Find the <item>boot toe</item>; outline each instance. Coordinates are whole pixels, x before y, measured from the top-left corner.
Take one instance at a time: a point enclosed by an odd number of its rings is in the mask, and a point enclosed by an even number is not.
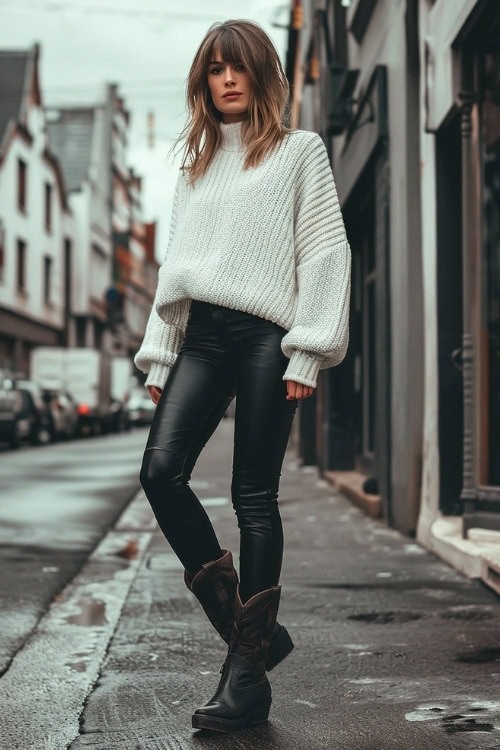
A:
[[[192,726],[196,728],[213,729],[223,731],[233,731],[252,723],[256,723],[267,720],[271,703],[271,687],[264,670],[264,674],[237,654],[229,654],[223,667],[223,675],[214,696],[203,706],[195,710],[192,716]]]
[[[272,696],[270,695],[260,701],[252,704],[250,708],[243,713],[238,715],[233,711],[228,711],[226,706],[217,702],[212,704],[210,703],[205,706],[198,709],[192,714],[192,724],[193,728],[230,732],[240,729],[246,726],[265,722],[268,719],[272,700]]]

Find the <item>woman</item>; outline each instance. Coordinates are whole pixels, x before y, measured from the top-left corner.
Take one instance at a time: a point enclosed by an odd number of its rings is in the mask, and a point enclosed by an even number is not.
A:
[[[193,713],[193,727],[230,731],[268,719],[272,690],[266,673],[290,653],[294,645],[285,627],[276,622],[281,590],[279,583],[283,551],[283,532],[278,504],[278,489],[283,460],[298,401],[313,394],[319,370],[340,364],[348,346],[351,256],[326,148],[317,133],[291,129],[282,124],[289,105],[288,83],[272,41],[259,25],[242,19],[212,25],[195,55],[188,78],[187,101],[190,113],[185,156],[176,184],[169,239],[144,340],[133,361],[147,375],[146,384],[157,407],[144,453],[140,479],[162,531],[184,567],[184,580],[229,648],[214,698]],[[230,551],[221,547],[207,514],[188,484],[195,461],[236,395],[235,429],[231,493],[240,533],[239,579]]]

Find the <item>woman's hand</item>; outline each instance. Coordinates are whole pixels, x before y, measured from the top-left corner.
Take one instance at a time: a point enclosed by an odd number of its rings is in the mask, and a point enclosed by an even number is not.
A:
[[[287,400],[296,399],[306,398],[312,395],[313,391],[313,387],[302,384],[292,380],[286,380],[288,392],[286,398]]]
[[[162,389],[155,386],[147,386],[149,392],[154,403],[157,404],[160,398],[162,391]]]

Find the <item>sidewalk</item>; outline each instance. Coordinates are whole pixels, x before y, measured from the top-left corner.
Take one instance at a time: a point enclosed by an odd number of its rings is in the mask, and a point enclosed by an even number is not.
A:
[[[500,595],[500,531],[478,528],[469,528],[467,538],[463,537],[463,516],[445,516],[440,513],[436,517],[433,511],[430,518],[427,509],[421,509],[416,535],[418,542],[467,577],[480,579]],[[359,471],[341,470],[324,471],[324,476],[336,490],[344,494],[370,517],[377,518],[382,516],[382,496],[364,492],[363,486],[367,477]]]
[[[416,543],[360,511],[318,476],[315,467],[298,468],[293,452],[289,451],[283,468],[280,499],[285,538],[280,619],[288,628],[297,646],[290,656],[269,675],[274,690],[269,724],[230,735],[192,730],[191,713],[215,692],[226,647],[206,619],[199,604],[184,586],[180,564],[161,534],[153,528],[145,497],[136,501],[142,508],[120,527],[131,537],[149,538],[115,627],[80,717],[80,734],[68,745],[73,750],[163,750],[193,748],[262,748],[290,750],[352,750],[500,748],[500,677],[499,598],[481,582],[465,578]],[[231,548],[237,565],[239,533],[229,497],[233,421],[223,420],[195,466],[191,485],[203,501],[217,531],[222,546]],[[34,746],[38,750],[61,750],[56,738]],[[9,750],[19,746],[10,741]],[[36,698],[43,703],[43,691]]]

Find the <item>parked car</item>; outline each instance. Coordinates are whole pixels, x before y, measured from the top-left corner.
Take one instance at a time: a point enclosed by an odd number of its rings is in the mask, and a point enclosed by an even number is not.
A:
[[[155,412],[156,406],[152,400],[148,390],[142,386],[132,389],[126,406],[127,410],[129,423],[136,426],[151,424]]]
[[[0,383],[0,442],[7,442],[13,448],[18,448],[20,441],[20,437],[18,432],[17,413],[18,400],[13,390]]]
[[[20,440],[26,438],[34,445],[46,444],[52,441],[54,435],[51,415],[49,407],[43,399],[40,387],[32,381],[16,379],[13,383],[13,390],[18,393],[16,400],[16,418],[18,422],[18,436]]]
[[[30,352],[30,372],[32,380],[45,389],[60,389],[70,393],[77,405],[79,424],[78,432],[82,435],[95,435],[106,434],[112,431],[118,432],[129,427],[125,409],[132,364],[128,357],[111,355],[109,352],[85,347],[36,346]]]
[[[48,406],[51,418],[51,430],[53,439],[68,439],[73,437],[77,434],[79,418],[77,405],[70,393],[62,389],[50,388],[41,389],[42,398]]]

